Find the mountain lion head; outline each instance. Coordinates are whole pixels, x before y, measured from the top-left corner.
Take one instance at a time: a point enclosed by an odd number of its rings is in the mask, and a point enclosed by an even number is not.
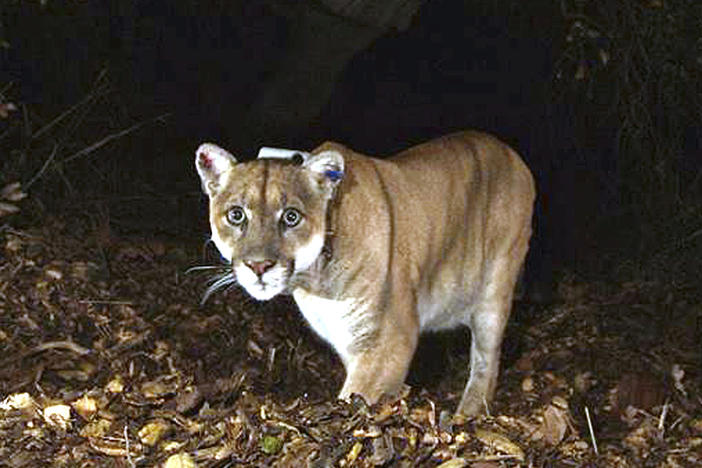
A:
[[[213,144],[205,143],[196,151],[196,166],[202,182],[203,190],[209,195],[210,219],[213,240],[223,257],[230,262],[237,281],[250,295],[259,300],[267,300],[287,290],[291,278],[294,274],[311,266],[320,255],[325,243],[327,205],[343,175],[344,161],[340,153],[329,151],[311,156],[305,160],[300,156],[297,160],[263,159],[240,163],[227,151]]]

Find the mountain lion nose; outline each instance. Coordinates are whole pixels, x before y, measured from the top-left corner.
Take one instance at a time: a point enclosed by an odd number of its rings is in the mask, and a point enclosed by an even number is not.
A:
[[[256,275],[260,277],[268,270],[275,265],[275,261],[271,260],[265,260],[261,261],[245,261],[244,264],[250,268]]]

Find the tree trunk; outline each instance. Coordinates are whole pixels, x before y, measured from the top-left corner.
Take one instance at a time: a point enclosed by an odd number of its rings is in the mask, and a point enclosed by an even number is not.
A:
[[[328,101],[338,77],[355,54],[365,49],[376,39],[393,28],[400,29],[408,26],[412,16],[419,8],[422,0],[392,0],[381,2],[369,0],[352,1],[330,0],[310,0],[293,9],[287,9],[282,12],[290,18],[291,28],[288,40],[288,49],[283,60],[277,64],[263,88],[263,92],[254,102],[245,123],[243,139],[269,142],[292,133],[310,124]]]

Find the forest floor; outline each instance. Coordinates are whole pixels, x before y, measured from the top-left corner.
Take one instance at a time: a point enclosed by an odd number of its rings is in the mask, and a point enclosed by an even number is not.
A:
[[[339,402],[334,398],[343,381],[343,367],[333,352],[310,331],[289,299],[256,304],[236,288],[214,294],[204,305],[200,305],[208,274],[185,274],[189,267],[203,263],[202,243],[168,237],[121,237],[77,217],[70,221],[48,217],[37,227],[0,227],[0,467],[111,467],[360,466],[413,467],[592,466],[605,467],[702,466],[701,309],[698,293],[681,285],[637,281],[620,284],[569,279],[560,281],[555,302],[547,306],[517,302],[503,348],[502,372],[491,414],[457,424],[450,420],[468,375],[468,334],[465,330],[423,338],[403,397],[368,407],[363,401]]]

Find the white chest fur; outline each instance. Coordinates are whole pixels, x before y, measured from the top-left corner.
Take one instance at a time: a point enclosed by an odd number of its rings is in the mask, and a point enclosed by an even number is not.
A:
[[[366,332],[364,324],[365,307],[358,301],[351,299],[337,300],[320,297],[298,288],[293,292],[293,296],[300,310],[307,321],[317,334],[333,346],[345,364],[349,363],[349,350],[353,343]]]

